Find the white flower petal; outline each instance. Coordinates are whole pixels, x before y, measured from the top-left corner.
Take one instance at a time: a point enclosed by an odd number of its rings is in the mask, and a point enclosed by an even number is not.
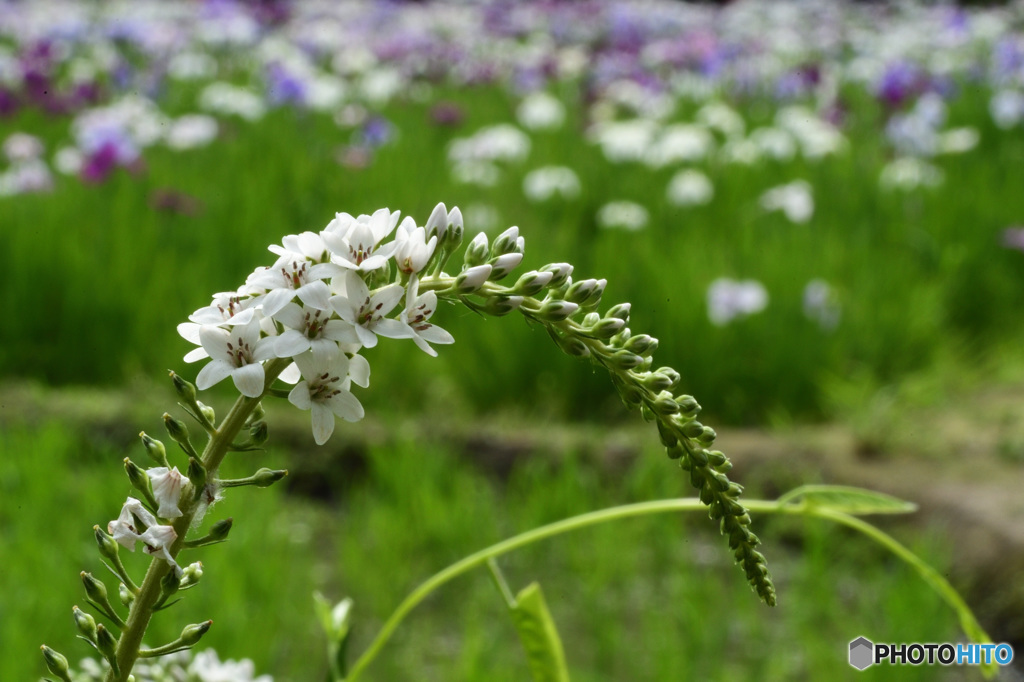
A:
[[[227,362],[215,359],[202,368],[198,374],[196,380],[196,385],[199,390],[206,390],[231,375],[234,368]]]
[[[263,393],[265,377],[265,373],[262,364],[256,363],[252,363],[236,369],[231,372],[232,378],[236,387],[242,395],[252,398],[257,398]]]
[[[315,441],[318,445],[322,445],[329,439],[333,432],[335,425],[335,417],[332,411],[325,405],[319,402],[313,402],[311,406],[312,426],[312,430]]]
[[[309,409],[312,403],[309,390],[307,383],[303,381],[299,383],[293,388],[289,394],[288,399],[291,403],[300,409],[304,410]]]

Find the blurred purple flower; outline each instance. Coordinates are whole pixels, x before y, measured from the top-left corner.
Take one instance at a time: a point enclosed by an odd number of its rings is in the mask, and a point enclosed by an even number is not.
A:
[[[461,125],[465,118],[465,114],[461,106],[456,103],[448,101],[441,101],[432,106],[430,110],[430,120],[435,125],[446,127],[457,127]]]
[[[394,136],[394,126],[386,119],[380,116],[371,116],[357,133],[361,146],[372,148],[380,147],[388,143]]]
[[[118,165],[118,148],[113,142],[106,142],[87,157],[80,172],[81,177],[85,182],[96,183],[104,182]]]
[[[888,66],[876,87],[876,96],[891,107],[897,108],[920,93],[924,88],[924,76],[916,65],[903,61],[897,61]]]
[[[1024,227],[1011,227],[1004,230],[1002,234],[1002,244],[1004,247],[1024,252]]]
[[[279,64],[274,63],[267,68],[267,78],[268,96],[271,103],[275,105],[290,104],[302,106],[306,102],[307,92],[307,85],[300,79],[295,77]]]

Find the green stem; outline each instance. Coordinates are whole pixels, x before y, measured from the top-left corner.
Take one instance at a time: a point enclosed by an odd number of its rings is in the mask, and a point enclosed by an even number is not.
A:
[[[485,563],[490,559],[540,540],[585,527],[618,519],[671,511],[693,511],[705,508],[699,499],[688,498],[645,502],[617,507],[588,513],[536,528],[493,545],[464,558],[430,577],[405,598],[385,623],[380,632],[352,667],[346,682],[354,682],[387,642],[403,619],[434,590],[453,579]]]
[[[403,600],[385,623],[381,630],[353,666],[345,682],[354,682],[362,672],[376,657],[405,617],[434,590],[455,578],[485,563],[491,566],[493,576],[500,587],[499,574],[495,573],[494,558],[537,541],[589,526],[619,519],[666,512],[705,510],[705,505],[697,498],[680,498],[645,502],[614,507],[573,517],[534,529],[500,542],[468,556],[437,573],[419,586]],[[874,526],[853,516],[833,509],[806,503],[795,504],[777,501],[747,500],[744,505],[752,512],[812,516],[834,521],[858,531],[885,547],[914,568],[922,577],[958,614],[962,628],[969,638],[977,642],[991,642],[990,638],[977,622],[968,606],[952,586],[936,571],[898,541]]]
[[[118,641],[116,655],[119,670],[116,675],[113,670],[108,672],[105,682],[126,682],[138,658],[143,638],[161,593],[161,581],[170,569],[170,564],[161,558],[153,557],[137,596],[133,602],[124,628]],[[207,471],[208,481],[213,479],[231,444],[262,397],[257,398],[239,397],[214,434],[209,440],[203,452],[201,460]],[[193,502],[172,525],[178,537],[169,549],[171,555],[176,558],[185,543],[185,537],[200,507],[198,500]],[[265,386],[269,386],[290,362],[289,358],[271,360],[265,367],[266,377]]]

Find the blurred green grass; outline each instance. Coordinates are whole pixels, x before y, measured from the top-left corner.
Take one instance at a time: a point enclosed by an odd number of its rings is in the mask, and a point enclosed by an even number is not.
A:
[[[434,92],[436,97],[462,105],[467,117],[458,130],[430,125],[430,102],[396,101],[380,112],[398,129],[397,139],[377,152],[369,169],[339,167],[335,156],[352,135],[325,117],[278,108],[256,125],[225,121],[220,139],[210,147],[179,153],[156,147],[146,152],[147,172],[136,178],[121,172],[99,187],[61,178],[54,194],[5,198],[0,244],[0,299],[8,322],[0,327],[0,375],[38,377],[54,384],[95,383],[113,385],[168,364],[188,373],[179,359],[189,348],[173,328],[218,291],[234,289],[255,267],[272,262],[266,247],[288,233],[321,229],[339,210],[357,214],[388,205],[424,221],[434,203],[493,206],[500,218],[496,231],[517,223],[527,242],[524,270],[553,261],[572,261],[578,277],[607,277],[606,303],[633,302],[633,329],[661,338],[659,362],[676,367],[715,420],[737,423],[828,416],[829,385],[858,376],[883,384],[928,367],[937,355],[955,353],[970,362],[1022,333],[1024,255],[1000,246],[1000,231],[1024,219],[1024,135],[996,130],[985,111],[986,93],[967,86],[950,108],[951,125],[976,125],[983,141],[973,152],[936,161],[946,174],[945,186],[903,194],[881,192],[877,175],[889,154],[881,139],[882,114],[869,101],[852,100],[846,153],[819,161],[764,162],[751,166],[701,164],[715,184],[716,198],[708,206],[686,209],[669,206],[663,193],[674,169],[652,170],[638,164],[609,165],[583,138],[580,108],[571,87],[561,93],[572,112],[565,130],[534,134],[529,161],[506,169],[498,186],[486,188],[452,184],[445,155],[448,142],[490,123],[512,120],[514,100],[497,88]],[[359,396],[369,405],[416,409],[446,387],[445,398],[469,413],[522,406],[572,418],[604,419],[622,413],[605,377],[559,357],[546,337],[516,320],[481,320],[465,311],[442,309],[436,319],[457,338],[457,349],[442,349],[440,360],[427,359],[406,343],[385,344],[367,354],[374,368],[372,389]],[[772,297],[767,311],[719,328],[707,320],[705,293],[709,282],[723,276],[761,279]],[[568,164],[580,175],[583,192],[577,200],[530,204],[520,188],[524,172],[544,164]],[[761,191],[799,177],[811,182],[817,210],[809,225],[794,225],[756,205]],[[824,331],[802,314],[801,291],[815,277],[829,281],[840,297],[843,317],[835,332]],[[637,200],[651,210],[650,226],[638,233],[598,229],[593,216],[610,199]],[[154,209],[149,198],[160,188],[183,192],[203,203],[195,217]],[[60,125],[35,113],[23,113],[4,124],[58,140]],[[171,114],[191,99],[171,92],[166,100]],[[771,110],[756,102],[745,109],[754,121]]]
[[[846,664],[846,644],[860,634],[877,641],[950,641],[959,637],[954,616],[911,571],[875,547],[830,525],[783,519],[754,519],[780,591],[779,607],[771,610],[759,603],[729,559],[726,543],[702,516],[661,515],[592,528],[526,548],[500,560],[514,589],[539,579],[563,637],[574,680],[935,679],[935,668],[877,668],[859,674]],[[228,543],[183,555],[182,561],[204,561],[204,580],[180,604],[156,616],[146,641],[154,645],[175,638],[183,624],[213,618],[214,626],[201,645],[215,646],[223,658],[249,657],[279,682],[321,679],[325,668],[310,595],[314,590],[355,600],[353,654],[362,650],[400,599],[429,575],[470,552],[528,528],[585,511],[626,502],[690,494],[682,480],[654,449],[629,469],[613,476],[571,456],[558,466],[541,459],[524,459],[501,481],[434,445],[402,440],[395,447],[371,450],[366,472],[329,505],[293,495],[285,485],[265,490],[237,490],[212,509],[207,523],[232,515],[237,520]],[[104,573],[94,550],[90,525],[113,519],[130,488],[119,472],[123,456],[142,457],[141,449],[90,443],[64,424],[53,422],[0,430],[0,557],[0,643],[0,679],[32,679],[43,671],[37,648],[43,641],[77,661],[88,649],[74,638],[70,605],[84,605],[77,572]],[[368,672],[367,679],[522,680],[528,675],[516,636],[490,578],[482,570],[452,582],[414,611]],[[903,532],[913,547],[941,569],[949,556],[932,534]],[[260,458],[260,465],[302,467],[299,454],[275,450]],[[257,465],[243,454],[228,459],[224,476],[243,475]],[[141,574],[148,556],[124,554],[130,570]]]

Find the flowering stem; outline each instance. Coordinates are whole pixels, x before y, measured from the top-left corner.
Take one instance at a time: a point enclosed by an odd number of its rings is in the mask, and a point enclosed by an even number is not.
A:
[[[170,564],[161,558],[154,557],[132,605],[125,626],[117,643],[116,656],[118,673],[109,670],[105,682],[126,682],[140,653],[143,637],[161,594],[161,582],[171,568]],[[211,481],[213,479],[231,444],[261,399],[262,395],[255,398],[240,396],[209,440],[200,459]],[[185,543],[185,538],[200,507],[199,499],[194,498],[180,516],[172,525],[177,537],[168,550],[175,559]],[[287,358],[274,360],[266,364],[265,386],[269,386],[292,360]]]

